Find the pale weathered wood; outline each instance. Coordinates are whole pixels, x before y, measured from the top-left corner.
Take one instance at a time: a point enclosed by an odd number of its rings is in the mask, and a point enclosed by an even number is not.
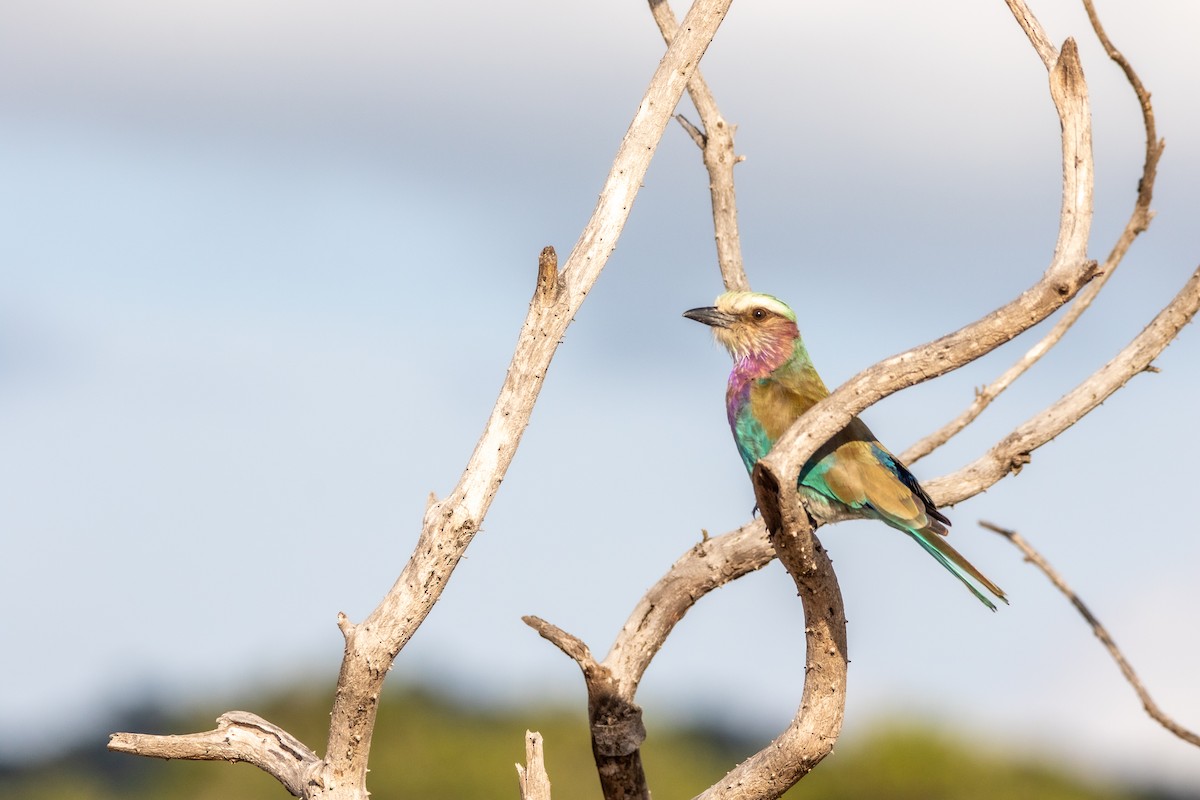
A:
[[[252,763],[274,777],[294,796],[303,797],[314,780],[321,760],[296,738],[279,727],[252,713],[243,711],[230,711],[217,718],[218,727],[211,731],[176,736],[127,733],[112,733],[108,746],[112,751],[169,759],[217,760]]]
[[[1120,265],[1135,239],[1148,228],[1153,215],[1150,208],[1158,166],[1165,144],[1158,136],[1150,94],[1127,59],[1116,49],[1102,27],[1091,0],[1083,0],[1093,29],[1110,57],[1122,68],[1139,102],[1142,112],[1146,141],[1143,169],[1133,209],[1125,226],[1099,270],[1096,278],[1083,289],[1046,335],[994,381],[977,390],[971,404],[955,418],[912,445],[900,455],[901,461],[910,466],[942,445],[980,416],[990,404],[1057,344],[1091,305]]]
[[[952,505],[975,495],[1028,464],[1034,450],[1059,435],[1100,404],[1136,375],[1152,370],[1152,362],[1171,342],[1200,309],[1200,269],[1196,269],[1177,295],[1138,336],[1133,339],[1117,356],[1063,397],[1018,427],[982,456],[953,474],[924,483],[932,498],[941,505]]]
[[[544,762],[543,739],[540,733],[536,732],[526,731],[526,765],[516,764],[521,800],[551,800],[551,786]]]

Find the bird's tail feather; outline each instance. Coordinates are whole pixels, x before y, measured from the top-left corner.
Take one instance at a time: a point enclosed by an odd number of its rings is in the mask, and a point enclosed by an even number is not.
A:
[[[967,576],[977,582],[995,597],[1007,604],[1008,601],[1003,591],[970,563],[938,534],[930,529],[906,531],[931,555],[966,586],[981,602],[995,612],[996,607]]]

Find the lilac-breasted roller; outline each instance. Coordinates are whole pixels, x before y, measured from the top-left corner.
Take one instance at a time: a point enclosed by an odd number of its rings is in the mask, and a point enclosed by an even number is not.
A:
[[[795,313],[777,298],[765,294],[735,291],[718,296],[714,306],[690,309],[683,316],[711,326],[718,341],[728,350],[734,361],[726,392],[727,415],[739,453],[749,472],[791,424],[830,392],[815,369],[799,333]],[[981,573],[944,540],[950,521],[940,512],[909,470],[878,441],[867,426],[857,417],[816,452],[799,473],[799,490],[811,507],[845,511],[854,515],[877,519],[908,534],[994,612],[995,606],[979,586],[1007,604],[1003,591]]]

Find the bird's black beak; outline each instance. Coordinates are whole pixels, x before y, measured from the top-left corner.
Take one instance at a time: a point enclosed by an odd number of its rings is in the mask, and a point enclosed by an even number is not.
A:
[[[684,317],[694,320],[713,327],[726,328],[731,327],[734,321],[733,316],[721,311],[715,307],[701,307],[688,310],[683,313]]]

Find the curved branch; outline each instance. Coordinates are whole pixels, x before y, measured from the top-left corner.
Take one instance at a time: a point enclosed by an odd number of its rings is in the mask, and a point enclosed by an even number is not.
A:
[[[1038,567],[1079,612],[1115,661],[1129,684],[1133,687],[1148,715],[1177,737],[1200,748],[1200,736],[1176,722],[1162,711],[1152,698],[1106,629],[1054,568],[1017,532],[980,520],[981,526],[1002,536],[1023,552],[1028,561]]]
[[[780,498],[780,516],[776,521],[764,514],[777,555],[795,581],[804,612],[806,649],[803,678],[804,686],[801,702],[790,725],[765,747],[730,771],[724,778],[697,797],[706,800],[772,800],[781,796],[832,751],[844,718],[848,656],[844,604],[831,561],[815,535],[793,481],[785,486],[774,483],[772,475],[756,466],[754,474],[755,495],[761,500]]]
[[[603,662],[609,668],[625,696],[632,698],[644,673],[674,627],[694,604],[710,592],[768,564],[775,557],[762,520],[752,520],[738,529],[716,537],[706,538],[681,555],[665,574],[645,593],[621,629]]]
[[[765,501],[774,490],[769,472],[755,470],[756,496],[767,520],[768,509],[777,508],[782,516],[776,524],[793,531],[788,537],[768,539],[763,521],[754,521],[721,536],[708,538],[686,551],[643,597],[626,622],[604,661],[598,664],[580,640],[532,617],[525,620],[579,663],[588,681],[589,701],[603,689],[631,705],[642,674],[683,615],[705,594],[764,566],[779,554],[801,589],[807,620],[822,619],[821,627],[808,626],[806,652],[820,667],[819,676],[839,676],[838,664],[823,657],[846,653],[837,636],[839,615],[843,615],[839,593],[835,604],[829,595],[837,589],[833,569],[823,570],[824,552],[814,536],[811,556],[783,557],[789,542],[805,540],[793,518],[801,507],[797,498],[777,504]],[[986,475],[974,464],[955,474],[924,484],[937,505],[950,505],[982,491],[1006,475],[1005,463],[1014,469],[1027,462],[1029,451],[1066,429],[1138,373],[1144,371],[1200,307],[1200,272],[1199,268],[1173,302],[1113,361],[1071,394],[1023,426],[1037,433],[1006,438],[982,460],[998,466]],[[825,755],[836,737],[841,718],[835,711],[837,681],[821,684],[806,680],[801,710],[785,732],[702,796],[747,799],[762,791],[774,797],[788,788],[778,780],[788,774],[795,783]],[[593,672],[604,675],[600,682],[587,677]]]
[[[294,796],[302,797],[310,786],[321,763],[317,755],[283,729],[252,713],[243,711],[230,711],[217,718],[217,728],[211,731],[175,736],[168,736],[126,733],[115,733],[110,736],[108,750],[165,759],[218,760],[253,764],[274,777]]]
[[[1083,0],[1094,30],[1110,58],[1120,66],[1133,89],[1140,105],[1146,137],[1146,143],[1143,169],[1133,210],[1122,232],[1099,271],[1097,278],[1084,288],[1049,333],[992,383],[978,390],[972,403],[960,414],[941,428],[918,441],[900,455],[900,461],[910,465],[944,444],[975,420],[1004,391],[1057,344],[1083,313],[1088,309],[1120,264],[1137,236],[1148,228],[1153,215],[1150,209],[1158,164],[1166,144],[1158,139],[1154,114],[1150,96],[1132,66],[1110,41],[1102,27],[1091,0]]]
[[[694,604],[708,592],[765,566],[776,556],[762,520],[754,520],[737,529],[705,540],[685,552],[639,602],[604,661],[631,692],[675,625]],[[1006,438],[979,461],[1012,465],[1013,470],[1028,462],[1030,450],[1052,439],[1106,399],[1134,375],[1153,370],[1152,363],[1188,320],[1200,310],[1200,267],[1182,290],[1139,337],[1130,343],[1110,365],[1058,403],[1035,416],[1018,430],[1031,429],[1039,434]],[[998,469],[987,473],[987,482],[970,479],[982,473],[976,463],[955,473],[922,483],[938,506],[952,505],[984,491],[1008,473]],[[1092,398],[1092,402],[1082,404],[1069,398]],[[823,525],[840,520],[836,518],[820,520]]]
[[[804,698],[791,725],[774,741],[701,796],[726,798],[779,797],[830,751],[840,729],[845,701],[846,648],[844,611],[836,578],[798,498],[793,477],[782,481],[767,459],[754,468],[754,486],[767,527],[775,534],[775,549],[796,582],[806,611],[807,661]],[[1010,305],[970,328],[928,346],[924,365],[910,352],[881,365],[885,371],[902,365],[933,378],[939,361],[947,361],[952,346],[968,349],[984,341],[976,357],[1040,320],[1073,296],[1091,277],[1096,266],[1084,258],[1091,217],[1091,149],[1086,87],[1073,42],[1069,41],[1051,67],[1051,93],[1062,118],[1064,179],[1060,232],[1054,258],[1041,281]],[[606,666],[611,658],[624,681],[615,687],[630,703],[644,669],[673,626],[699,596],[720,584],[715,580],[698,580],[695,575],[677,576],[681,566],[703,560],[702,546],[684,556],[638,605],[601,668],[610,682],[614,675]],[[725,540],[746,545],[749,554],[720,581],[729,580],[770,559],[763,539],[746,536],[744,529]],[[781,474],[794,475],[813,450],[872,401],[868,400],[838,420],[836,408],[830,410],[829,430],[815,436],[808,453],[790,453],[794,460]],[[679,594],[672,591],[675,578],[699,591]],[[679,598],[655,614],[662,594]],[[851,384],[840,399],[865,391]],[[771,453],[775,457],[785,446],[781,440]],[[589,678],[589,705],[594,692]]]
[[[606,797],[649,797],[637,748],[644,737],[640,708],[632,701],[643,673],[674,627],[698,600],[716,588],[760,568],[778,556],[796,580],[805,612],[806,659],[804,696],[791,726],[760,753],[744,762],[702,797],[741,798],[778,797],[829,753],[840,729],[845,698],[846,650],[844,612],[840,592],[829,558],[811,530],[797,498],[772,546],[762,521],[755,521],[721,536],[708,538],[686,551],[638,603],[603,662],[596,662],[582,640],[535,616],[522,619],[579,664],[587,685],[594,751]]]

